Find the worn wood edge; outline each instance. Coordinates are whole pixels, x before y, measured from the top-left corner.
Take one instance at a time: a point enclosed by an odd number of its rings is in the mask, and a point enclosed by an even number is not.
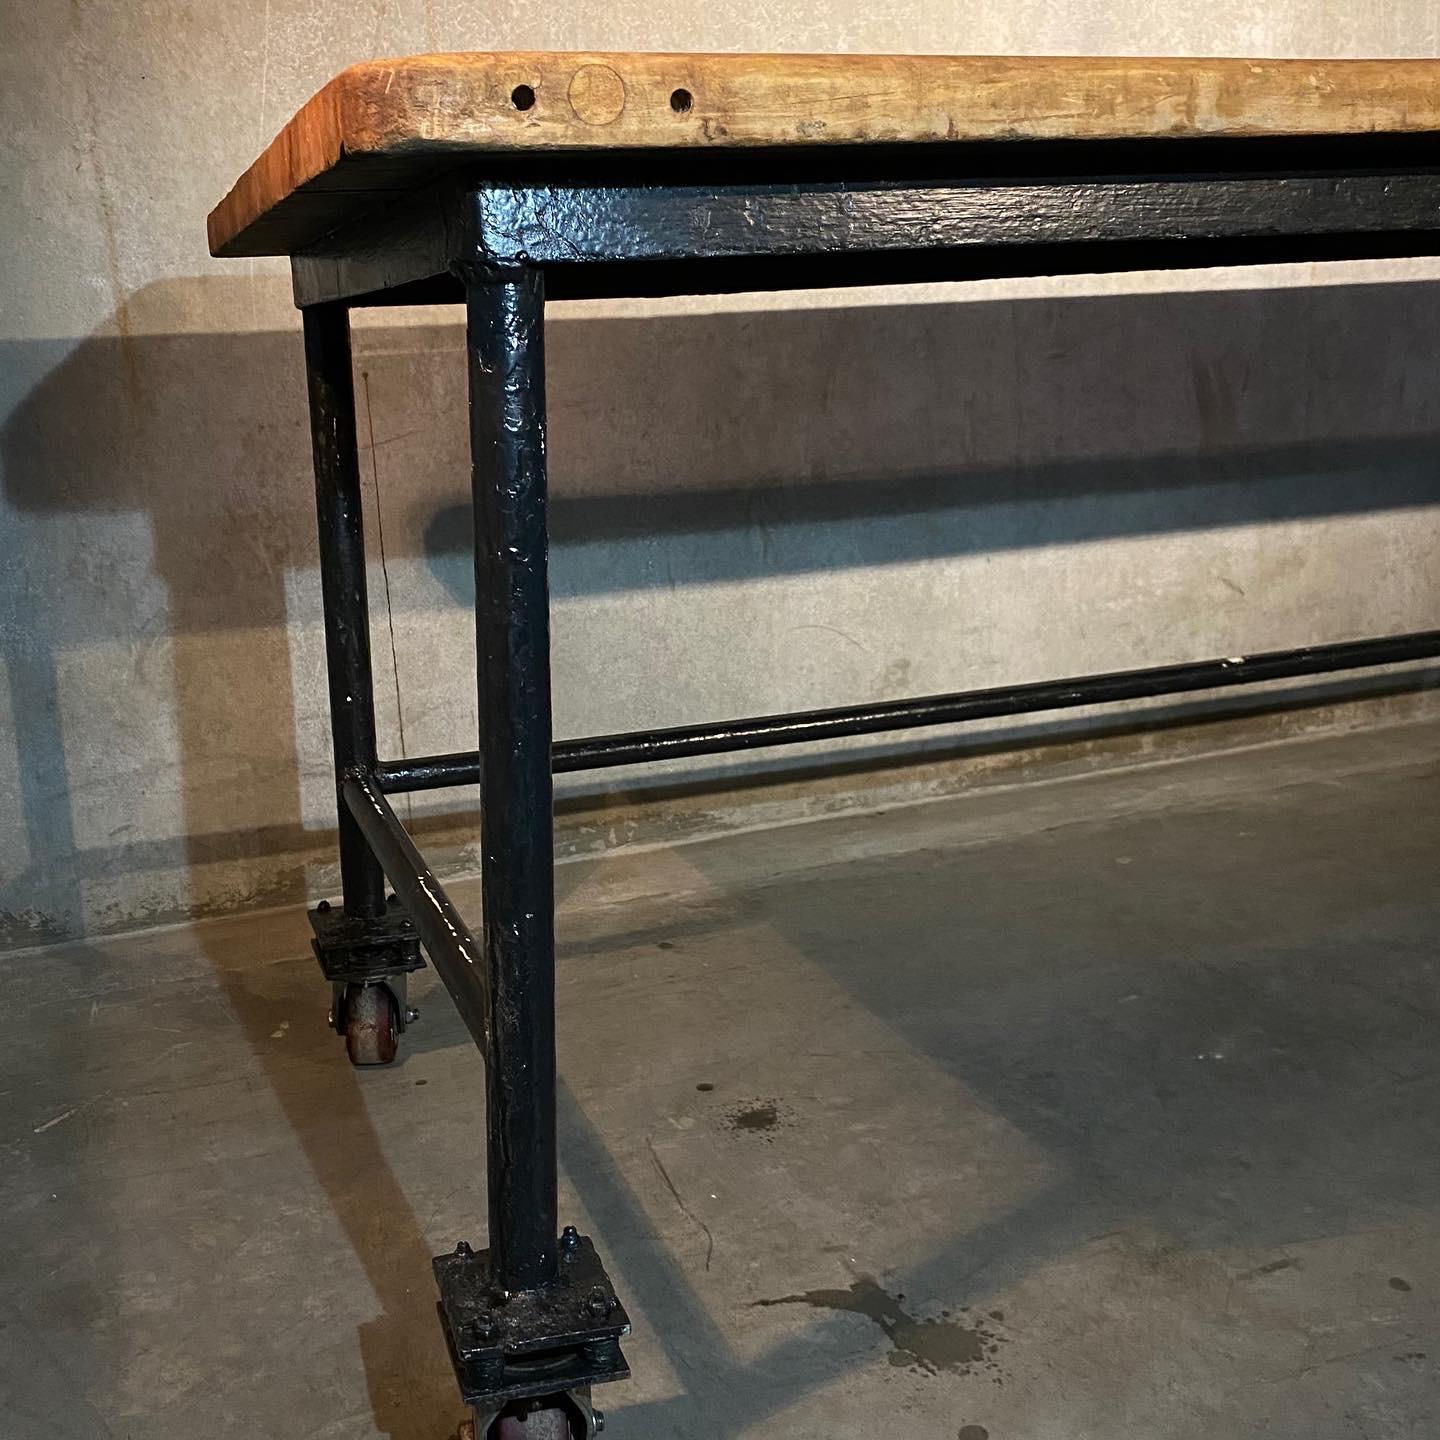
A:
[[[341,98],[350,83],[348,70],[327,83],[292,118],[207,217],[207,231],[211,255],[219,255],[255,221],[311,181],[338,165],[343,151],[343,124],[340,118]]]
[[[969,141],[1409,133],[1440,130],[1440,61],[1296,60],[498,52],[425,55],[363,62],[343,71],[307,102],[209,215],[211,253],[250,253],[237,244],[247,228],[301,191],[343,169],[346,159],[495,153]],[[516,109],[511,93],[527,85],[536,97],[530,109]],[[677,90],[690,96],[687,109],[671,104]]]

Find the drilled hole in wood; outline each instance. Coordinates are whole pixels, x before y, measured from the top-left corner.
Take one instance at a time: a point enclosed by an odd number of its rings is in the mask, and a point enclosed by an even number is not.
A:
[[[530,85],[521,84],[514,87],[511,93],[511,102],[514,108],[519,111],[528,111],[535,103],[536,97],[534,89]]]
[[[689,112],[693,104],[693,98],[690,92],[684,88],[676,88],[670,96],[670,107],[676,114],[683,114]]]

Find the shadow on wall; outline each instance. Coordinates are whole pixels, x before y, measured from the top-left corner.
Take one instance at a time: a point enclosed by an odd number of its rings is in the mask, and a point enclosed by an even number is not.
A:
[[[549,343],[556,598],[688,581],[887,564],[898,560],[1434,503],[1440,390],[1431,380],[1440,286],[1404,284],[609,319],[556,317]],[[297,653],[293,618],[309,618],[317,591],[302,350],[295,332],[102,335],[78,344],[20,341],[5,346],[4,372],[32,385],[0,433],[11,555],[0,581],[3,646],[19,781],[18,832],[1,840],[0,942],[21,943],[304,897],[306,864],[328,861],[332,835],[305,822],[298,734],[326,734],[318,648]],[[357,338],[365,470],[382,446],[404,467],[403,495],[386,495],[386,557],[421,559],[439,583],[419,601],[397,590],[391,604],[470,604],[461,331],[453,324],[364,331]],[[201,292],[221,314],[241,280],[157,283],[131,297],[129,315],[182,313]],[[645,546],[600,543],[645,535]]]

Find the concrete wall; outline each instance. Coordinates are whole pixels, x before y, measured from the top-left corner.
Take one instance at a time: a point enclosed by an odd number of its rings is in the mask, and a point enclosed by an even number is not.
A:
[[[1075,673],[1440,625],[1437,456],[1440,264],[1414,262],[647,304],[555,307],[551,328],[556,726],[565,735]],[[300,348],[283,262],[211,262],[204,247],[204,213],[284,119],[329,74],[359,57],[426,49],[564,47],[1395,55],[1440,54],[1436,8],[1409,3],[1055,6],[1051,1],[723,4],[525,6],[464,0],[240,0],[228,5],[0,2],[0,187],[7,262],[0,277],[0,940],[17,944],[330,890],[331,788]],[[465,747],[474,731],[460,335],[453,313],[366,315],[357,345],[382,745],[390,754]],[[671,771],[668,823],[701,828],[755,816],[727,763]],[[624,804],[643,776],[571,783],[594,842],[636,833]],[[935,742],[856,747],[858,757],[919,755],[891,791],[914,794],[935,782]],[[792,791],[771,790],[773,819],[806,803]],[[1016,726],[981,743],[1039,734]],[[420,816],[440,841],[458,832]]]

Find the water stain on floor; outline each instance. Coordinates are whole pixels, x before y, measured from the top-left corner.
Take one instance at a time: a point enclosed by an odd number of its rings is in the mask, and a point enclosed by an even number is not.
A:
[[[902,1306],[904,1295],[892,1296],[872,1278],[861,1275],[847,1289],[820,1289],[753,1302],[761,1306],[797,1305],[860,1314],[875,1322],[890,1342],[889,1364],[933,1374],[943,1371],[966,1373],[982,1368],[999,1371],[993,1356],[1004,1338],[982,1320],[970,1323],[943,1312],[941,1319],[924,1319],[911,1314]]]

